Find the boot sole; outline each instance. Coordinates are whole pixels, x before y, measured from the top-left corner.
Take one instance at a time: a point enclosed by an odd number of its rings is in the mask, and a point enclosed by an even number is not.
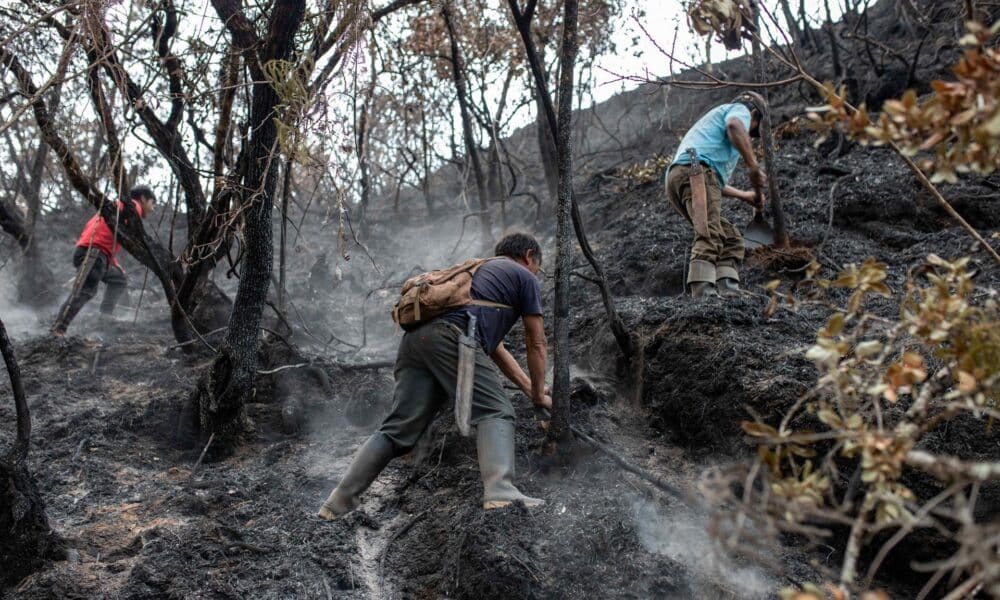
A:
[[[332,521],[343,515],[338,515],[325,507],[321,507],[317,514],[318,517],[327,521]]]
[[[495,501],[485,501],[483,504],[483,509],[487,511],[510,506],[515,503],[514,501],[502,500],[497,500]],[[526,508],[533,508],[542,506],[546,503],[542,500],[527,502],[522,502]]]

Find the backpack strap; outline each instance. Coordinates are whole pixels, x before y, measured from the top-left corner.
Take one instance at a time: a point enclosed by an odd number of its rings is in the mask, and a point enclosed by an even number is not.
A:
[[[422,290],[424,285],[423,281],[419,282],[416,286],[417,289],[413,304],[414,308],[414,318],[418,323],[421,319],[420,306],[420,294]]]
[[[482,307],[502,308],[512,309],[515,307],[500,303],[483,300],[472,299],[469,303],[469,305],[484,306]]]
[[[510,305],[484,300],[471,299],[468,305],[482,306],[484,307],[513,309],[514,307]],[[473,266],[473,267],[468,270],[473,274],[485,263],[501,259],[509,258],[504,256],[497,256],[484,259],[480,263]]]

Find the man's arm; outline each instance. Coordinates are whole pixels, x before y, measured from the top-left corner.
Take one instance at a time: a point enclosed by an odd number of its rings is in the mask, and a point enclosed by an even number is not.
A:
[[[741,119],[733,117],[727,120],[726,127],[727,136],[733,145],[738,151],[745,162],[749,171],[749,175],[751,182],[755,189],[762,190],[767,184],[766,178],[757,161],[756,156],[753,151],[752,144],[749,134]]]
[[[492,359],[506,377],[512,382],[526,395],[530,397],[532,392],[531,381],[529,377],[520,366],[501,341],[491,356]]]
[[[551,398],[546,394],[545,385],[545,375],[547,368],[547,343],[542,315],[526,315],[522,317],[525,332],[528,370],[531,382],[531,398],[536,405],[551,409],[552,405]]]
[[[756,192],[752,191],[742,190],[727,185],[722,188],[721,192],[723,196],[736,198],[750,204],[756,204]]]
[[[533,404],[551,409],[551,398],[546,394],[545,385],[545,375],[547,368],[547,342],[544,330],[543,318],[539,315],[525,315],[523,319],[527,350],[528,376],[502,343],[498,345],[491,357],[502,373],[527,395],[532,398]]]

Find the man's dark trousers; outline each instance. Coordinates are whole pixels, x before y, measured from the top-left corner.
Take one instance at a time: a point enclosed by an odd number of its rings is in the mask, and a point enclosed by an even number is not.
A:
[[[456,387],[458,359],[458,338],[462,333],[458,326],[441,320],[436,320],[404,335],[399,347],[394,373],[395,385],[393,407],[377,431],[392,442],[395,456],[409,452],[414,447],[438,410],[448,401],[453,401]],[[512,403],[505,393],[497,368],[482,348],[477,347],[472,404],[471,423],[475,424],[491,419],[504,419],[513,421],[515,415]]]
[[[96,295],[99,283],[103,281],[106,287],[100,309],[101,313],[108,315],[112,314],[119,299],[127,287],[127,278],[123,270],[117,266],[110,265],[107,257],[100,249],[81,247],[76,248],[73,257],[73,264],[78,270],[77,277],[74,281],[74,287],[82,279],[76,292],[71,294],[59,311],[54,329],[64,333],[69,324],[86,303]]]

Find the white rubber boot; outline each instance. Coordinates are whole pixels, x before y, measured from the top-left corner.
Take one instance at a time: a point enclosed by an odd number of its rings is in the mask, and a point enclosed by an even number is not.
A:
[[[508,506],[515,502],[520,502],[529,508],[544,505],[544,500],[524,495],[512,482],[515,466],[514,423],[503,419],[491,419],[477,424],[477,449],[482,480],[484,485],[483,508],[489,510]]]

